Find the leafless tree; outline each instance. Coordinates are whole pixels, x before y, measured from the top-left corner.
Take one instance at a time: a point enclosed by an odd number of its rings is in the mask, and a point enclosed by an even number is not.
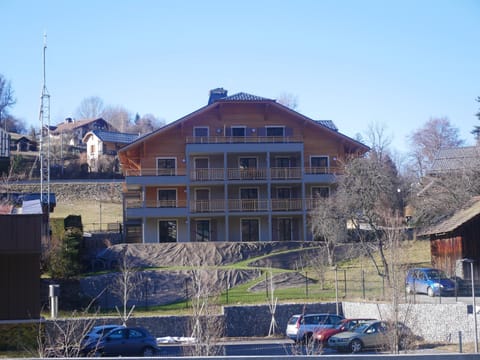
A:
[[[12,89],[10,81],[7,81],[5,77],[0,73],[0,123],[5,129],[5,125],[3,121],[6,117],[8,108],[14,105],[16,102],[13,89]]]
[[[218,295],[217,290],[212,284],[210,280],[209,271],[204,267],[197,267],[191,271],[192,299],[191,297],[192,313],[190,323],[192,336],[195,340],[193,346],[186,348],[186,355],[203,356],[213,356],[222,354],[224,347],[217,345],[217,340],[223,336],[223,322],[218,315],[218,304],[216,300]]]
[[[385,124],[375,123],[371,123],[368,127],[366,135],[368,141],[367,143],[375,153],[380,161],[383,161],[386,156],[389,156],[390,152],[389,148],[390,148],[392,141],[392,135],[387,134],[387,128]]]
[[[142,283],[142,275],[134,265],[134,260],[128,253],[128,245],[125,245],[123,248],[119,257],[118,272],[117,276],[114,278],[110,287],[110,291],[121,299],[122,305],[122,309],[116,308],[118,314],[124,326],[125,325],[135,309],[135,304],[130,306],[130,302],[138,288]]]
[[[96,96],[92,96],[86,98],[82,100],[80,104],[77,108],[75,113],[78,119],[88,119],[101,117],[104,110],[104,105],[103,101],[100,97]]]
[[[296,110],[298,106],[298,97],[290,93],[284,92],[282,93],[281,93],[277,99],[277,102],[293,110]]]
[[[324,197],[318,197],[315,201],[315,206],[310,215],[310,219],[312,231],[315,237],[319,241],[319,245],[323,248],[327,257],[329,266],[333,266],[335,262],[335,250],[338,245],[346,240],[346,218],[344,212],[338,207],[342,204],[337,200],[337,196],[334,192],[331,196],[323,198]]]
[[[432,163],[437,152],[442,148],[448,148],[461,146],[465,141],[459,138],[459,129],[453,126],[447,118],[432,118],[419,129],[413,132],[407,137],[412,150],[410,156],[412,167],[417,173],[419,178],[425,175],[426,171]]]
[[[125,108],[121,106],[107,106],[102,113],[102,117],[116,129],[116,131],[123,132],[129,132],[129,129],[131,129],[132,123],[131,119],[132,119],[131,113]]]
[[[161,127],[165,124],[165,121],[159,119],[152,114],[146,114],[141,117],[138,113],[135,118],[134,124],[132,125],[128,131],[130,133],[146,134],[151,132]]]

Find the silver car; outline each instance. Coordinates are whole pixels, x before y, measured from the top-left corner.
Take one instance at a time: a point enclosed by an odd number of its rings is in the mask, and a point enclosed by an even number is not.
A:
[[[307,342],[312,336],[315,331],[324,328],[332,328],[339,324],[343,317],[335,314],[321,313],[319,314],[297,314],[292,316],[287,323],[286,334],[288,337],[296,342]]]

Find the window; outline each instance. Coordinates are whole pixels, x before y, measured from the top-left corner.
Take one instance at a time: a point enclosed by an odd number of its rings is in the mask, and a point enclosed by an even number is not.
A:
[[[246,169],[257,168],[257,159],[253,157],[243,157],[239,159],[239,165],[240,169]]]
[[[266,136],[274,136],[283,137],[285,133],[285,128],[282,126],[270,126],[266,127]]]
[[[289,188],[278,188],[277,191],[277,198],[282,199],[290,199],[291,197],[291,189]]]
[[[241,222],[241,241],[259,241],[259,220],[257,219],[242,219]]]
[[[195,127],[194,130],[194,136],[197,137],[208,137],[209,135],[209,128],[207,127]]]
[[[177,222],[174,220],[160,220],[159,223],[158,230],[158,234],[159,242],[161,243],[172,242],[176,242],[177,240]]]
[[[292,239],[292,219],[288,218],[282,218],[278,219],[278,240],[281,241],[291,241]]]
[[[326,169],[329,167],[328,160],[328,156],[312,156],[310,159],[310,164],[313,173],[326,173]]]
[[[210,193],[209,189],[196,189],[195,192],[195,201],[196,199],[195,206],[195,211],[200,212],[204,212],[209,211],[210,207]]]
[[[177,203],[177,193],[175,189],[159,189],[158,192],[158,207],[176,207]]]
[[[241,208],[244,210],[253,210],[257,209],[258,197],[258,189],[256,188],[242,188],[240,190]]]
[[[246,135],[246,127],[244,126],[232,126],[231,129],[231,135],[234,137],[245,137]]]
[[[320,198],[325,198],[329,197],[329,187],[312,187],[312,196],[313,198],[317,198],[322,197]]]
[[[195,222],[197,223],[196,224],[195,241],[200,242],[210,241],[210,221],[208,220],[199,220]]]
[[[286,157],[277,157],[275,160],[275,166],[281,168],[286,168],[290,167],[291,162],[290,158]]]
[[[157,175],[162,176],[174,176],[176,173],[176,158],[158,158],[157,161]]]

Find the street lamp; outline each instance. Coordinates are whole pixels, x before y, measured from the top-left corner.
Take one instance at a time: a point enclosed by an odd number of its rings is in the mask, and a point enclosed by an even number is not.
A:
[[[474,328],[475,340],[474,338],[475,353],[478,353],[478,340],[477,321],[476,308],[475,293],[474,280],[473,265],[474,261],[475,260],[466,258],[461,260],[463,261],[461,262],[470,263],[471,273],[471,280],[472,302],[474,321]]]

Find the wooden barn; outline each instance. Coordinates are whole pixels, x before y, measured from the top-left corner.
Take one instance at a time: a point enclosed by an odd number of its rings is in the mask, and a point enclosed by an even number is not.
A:
[[[428,236],[430,240],[432,265],[437,268],[444,270],[449,275],[471,280],[471,265],[461,260],[466,259],[470,259],[474,261],[473,266],[474,278],[475,282],[480,280],[480,197],[474,197],[466,206],[455,213],[449,218],[420,234],[422,236]]]

